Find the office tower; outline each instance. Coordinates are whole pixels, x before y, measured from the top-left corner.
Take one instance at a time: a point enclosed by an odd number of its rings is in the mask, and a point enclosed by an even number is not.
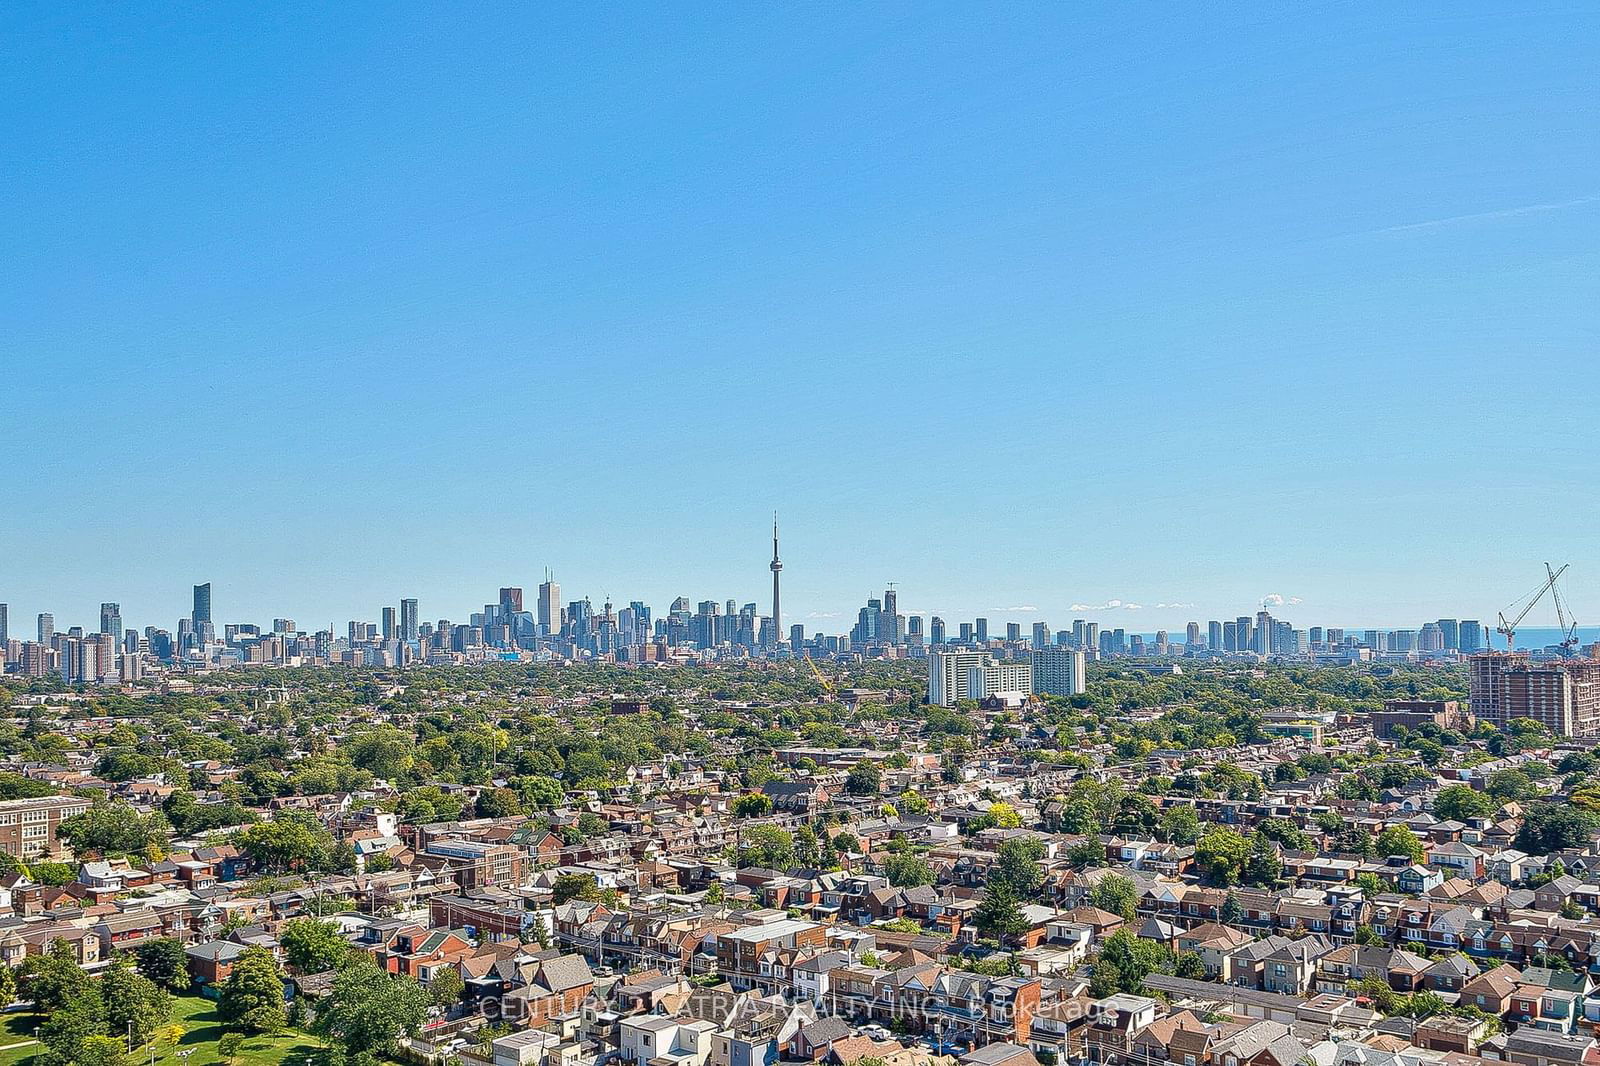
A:
[[[775,632],[781,625],[780,575],[783,567],[779,555],[779,538],[777,518],[775,513],[773,528],[773,555],[769,566],[772,576],[772,621]]]
[[[1447,646],[1444,633],[1439,624],[1435,622],[1429,622],[1424,625],[1418,637],[1417,644],[1417,650],[1424,652],[1439,652],[1444,650]]]
[[[399,638],[406,641],[417,641],[420,635],[419,623],[418,601],[413,598],[400,600],[399,625]]]
[[[1027,662],[998,661],[982,651],[935,648],[929,654],[928,697],[930,704],[949,706],[966,699],[980,700],[1000,693],[1030,694],[1032,690],[1032,664]]]
[[[6,644],[9,640],[9,609],[7,604],[0,603],[0,645]]]
[[[913,646],[921,646],[924,642],[923,618],[919,615],[913,615],[908,620],[908,626],[906,636],[907,643]]]
[[[285,635],[290,635],[298,633],[295,621],[291,619],[281,618],[275,618],[273,624],[273,631],[278,634]]]
[[[1478,620],[1462,620],[1459,626],[1459,650],[1464,654],[1474,653],[1485,650],[1484,633],[1484,628]]]
[[[860,644],[878,643],[882,638],[883,609],[881,600],[874,598],[868,600],[866,605],[858,612],[858,620],[850,635],[852,643]]]
[[[1005,630],[1007,642],[1016,642],[1021,640],[1021,627],[1020,623],[1012,622],[1007,622]]]
[[[1326,631],[1326,643],[1336,646],[1344,642],[1344,632],[1342,628],[1329,627]]]
[[[53,615],[47,612],[38,614],[37,619],[37,642],[47,647],[52,646],[55,633],[55,628]]]
[[[802,648],[804,644],[804,629],[803,624],[796,623],[790,627],[789,643],[791,651],[796,655],[800,654]]]
[[[934,615],[929,622],[929,639],[931,645],[943,645],[946,641],[946,628],[944,620],[940,617]]]
[[[195,625],[196,632],[200,632],[202,623],[209,624],[213,622],[212,611],[212,591],[210,582],[193,586],[193,605],[191,618]]]
[[[504,623],[513,615],[520,613],[523,609],[523,590],[519,587],[501,587],[499,591],[498,604],[500,617],[499,621]]]
[[[1224,628],[1221,622],[1213,620],[1207,623],[1207,649],[1214,652],[1223,650]]]
[[[958,630],[958,643],[965,645],[969,645],[975,642],[975,632],[974,625],[969,622],[959,623]]]
[[[1200,624],[1196,621],[1190,621],[1186,627],[1186,650],[1191,651],[1195,650],[1200,644]]]
[[[1456,619],[1439,619],[1436,624],[1442,636],[1444,650],[1460,650],[1460,625]]]
[[[975,622],[975,639],[980,643],[987,643],[989,638],[988,623],[987,618],[978,618]]]
[[[381,625],[382,639],[386,641],[396,639],[398,633],[397,612],[396,607],[382,607],[381,618]]]
[[[1468,661],[1470,705],[1473,717],[1502,729],[1514,718],[1531,718],[1557,736],[1588,737],[1600,735],[1600,659],[1568,659],[1534,663],[1526,652],[1490,652],[1473,655]]]
[[[1067,696],[1084,693],[1086,689],[1086,656],[1084,650],[1057,645],[1035,650],[1032,654],[1032,675],[1034,691],[1038,693]]]
[[[897,594],[891,583],[883,597],[881,616],[879,620],[879,636],[883,642],[895,645],[902,643],[901,624],[897,606]]]
[[[1229,652],[1237,652],[1239,648],[1237,635],[1238,629],[1236,621],[1229,621],[1222,624],[1223,634],[1222,650]]]
[[[1164,630],[1158,630],[1155,636],[1155,644],[1154,646],[1155,654],[1164,656],[1168,653],[1170,645],[1169,636],[1168,632]]]
[[[1036,649],[1049,646],[1051,641],[1048,624],[1044,622],[1035,622],[1032,627],[1032,647]]]
[[[547,570],[545,581],[539,586],[538,611],[538,622],[542,633],[546,635],[556,635],[562,630],[559,604],[560,588]],[[687,608],[686,600],[683,607]]]
[[[123,630],[120,605],[112,602],[103,602],[100,607],[100,625],[99,632],[105,634],[120,635]]]
[[[648,635],[651,625],[652,615],[650,607],[641,601],[631,601],[630,607],[634,613],[636,625],[641,633],[641,639]]]

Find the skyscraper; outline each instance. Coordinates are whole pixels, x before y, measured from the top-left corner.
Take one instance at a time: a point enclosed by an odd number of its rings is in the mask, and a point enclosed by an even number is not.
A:
[[[120,638],[123,631],[122,619],[119,604],[111,602],[103,602],[100,607],[100,625],[99,632],[103,634],[110,634]]]
[[[397,635],[397,610],[393,607],[387,606],[382,608],[381,619],[381,626],[382,638],[386,641],[395,639]]]
[[[779,541],[777,517],[775,513],[773,529],[773,555],[769,568],[772,574],[772,612],[771,616],[773,632],[781,631],[780,576],[783,567],[779,555]]]
[[[1076,695],[1086,691],[1086,655],[1082,649],[1060,646],[1050,646],[1033,650],[1031,657],[1034,692],[1057,695]]]
[[[399,625],[399,636],[401,640],[412,641],[419,639],[419,625],[418,602],[415,598],[400,600]]]
[[[499,593],[500,621],[504,623],[510,621],[510,616],[522,612],[523,608],[523,590],[519,587],[501,587]]]
[[[940,617],[934,615],[929,622],[929,640],[932,645],[943,645],[946,640],[946,629],[944,620]]]
[[[1484,640],[1484,627],[1478,620],[1462,620],[1459,625],[1459,648],[1462,653],[1475,653],[1485,649]]]
[[[52,644],[55,631],[53,615],[49,613],[40,613],[37,617],[37,637],[38,643],[47,647]]]
[[[9,609],[7,604],[0,603],[0,645],[6,644],[9,640]]]
[[[1207,622],[1207,642],[1208,650],[1219,651],[1223,649],[1223,624],[1215,619]]]
[[[555,635],[561,631],[560,588],[547,570],[545,580],[539,587],[538,610],[538,622],[542,632],[548,635]]]

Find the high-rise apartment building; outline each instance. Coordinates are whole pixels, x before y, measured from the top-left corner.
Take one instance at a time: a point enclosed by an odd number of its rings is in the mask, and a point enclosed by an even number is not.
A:
[[[1462,620],[1459,625],[1459,650],[1464,654],[1472,654],[1485,650],[1487,646],[1484,639],[1485,633],[1483,625],[1478,620]]]
[[[1501,728],[1515,718],[1530,718],[1558,736],[1583,737],[1600,736],[1600,659],[1568,659],[1534,662],[1526,652],[1483,652],[1469,658],[1469,688],[1471,713],[1475,718]]]
[[[399,623],[399,638],[411,642],[418,641],[420,634],[418,599],[411,598],[400,600]]]
[[[1034,649],[1032,653],[1032,678],[1033,690],[1037,693],[1068,696],[1085,693],[1086,689],[1086,655],[1082,649],[1057,645]]]
[[[986,643],[989,639],[989,634],[988,619],[980,617],[975,620],[975,639],[980,643]]]
[[[55,629],[53,614],[46,612],[42,612],[37,615],[37,639],[39,644],[49,647],[53,644]]]
[[[941,617],[933,616],[929,624],[929,641],[931,645],[942,645],[946,643],[946,626],[944,621]]]
[[[1215,652],[1223,650],[1224,634],[1224,626],[1220,621],[1212,620],[1207,623],[1207,644],[1208,650]]]
[[[122,617],[119,603],[105,602],[100,605],[100,625],[99,632],[103,634],[110,634],[120,637],[123,631]]]
[[[382,640],[387,641],[396,639],[398,634],[398,613],[395,607],[386,606],[381,610],[381,624]]]
[[[1032,666],[1030,662],[996,660],[985,652],[951,648],[933,648],[929,652],[928,699],[931,704],[951,706],[964,699],[981,700],[993,695],[1018,693],[1025,695],[1032,692]]]
[[[196,632],[200,631],[202,623],[209,624],[213,623],[212,610],[212,591],[210,582],[193,586],[193,602],[191,619],[195,625]]]
[[[9,609],[7,604],[0,603],[0,645],[6,644],[9,640]]]

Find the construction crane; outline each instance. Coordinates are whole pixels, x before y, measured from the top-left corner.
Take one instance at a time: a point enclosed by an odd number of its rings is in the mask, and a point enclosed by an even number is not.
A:
[[[1568,634],[1564,605],[1555,591],[1557,580],[1568,568],[1568,563],[1555,570],[1546,562],[1547,577],[1541,585],[1527,596],[1514,602],[1499,613],[1499,624],[1496,631],[1506,636],[1508,652],[1513,649],[1516,629],[1547,592],[1552,592],[1557,603],[1558,617],[1561,621],[1564,637],[1563,646],[1570,648],[1576,645],[1575,624]],[[1520,603],[1520,608],[1514,618],[1508,619],[1505,612],[1517,608]]]
[[[804,656],[806,662],[816,678],[830,697],[836,696],[835,686],[823,673],[807,652]]]
[[[1576,620],[1569,614],[1556,582],[1557,574],[1546,562],[1546,567],[1552,596],[1557,612],[1558,620],[1562,633],[1562,638],[1559,644],[1565,657],[1573,657],[1578,642]],[[1563,572],[1567,566],[1562,567]]]

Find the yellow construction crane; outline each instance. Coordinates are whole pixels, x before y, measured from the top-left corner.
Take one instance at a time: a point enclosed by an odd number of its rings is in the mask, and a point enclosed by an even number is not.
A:
[[[829,696],[831,697],[836,695],[836,690],[834,685],[820,669],[812,659],[808,652],[804,656],[806,662],[819,683],[821,684]]]

